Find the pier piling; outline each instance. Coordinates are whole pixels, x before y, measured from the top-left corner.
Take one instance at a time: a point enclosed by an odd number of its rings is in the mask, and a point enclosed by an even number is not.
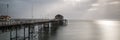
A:
[[[1,31],[6,32],[8,31],[10,36],[10,40],[35,40],[36,38],[39,38],[37,40],[39,39],[39,40],[43,40],[43,39],[49,38],[54,31],[57,30],[58,26],[65,24],[66,20],[46,20],[46,21],[39,21],[39,20],[36,21],[36,20],[32,20],[32,21],[14,21],[14,22],[12,21],[12,22],[0,22],[0,29]],[[38,29],[35,29],[35,25],[37,25],[38,26]],[[22,30],[22,32],[19,31]],[[38,31],[35,31],[35,30],[38,30]],[[22,36],[20,36],[21,34]],[[19,33],[22,33],[22,34]],[[16,34],[14,35],[14,34]],[[26,35],[26,34],[28,34]],[[38,25],[39,25],[39,26]],[[41,26],[40,25],[41,25]]]

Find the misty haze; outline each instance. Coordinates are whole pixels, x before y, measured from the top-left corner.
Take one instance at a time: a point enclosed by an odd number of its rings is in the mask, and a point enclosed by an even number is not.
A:
[[[33,15],[33,18],[47,18],[52,19],[56,14],[60,14],[64,15],[67,19],[81,19],[79,20],[83,19],[88,20],[103,19],[119,19],[120,15],[119,17],[120,14],[118,13],[120,12],[119,9],[120,5],[119,4],[119,0],[0,0],[0,7],[1,5],[0,11],[1,9],[0,14],[3,15],[8,15],[12,17],[13,18],[32,18]],[[7,3],[9,7],[7,9]]]
[[[0,40],[119,40],[120,38],[120,19],[119,21],[120,15],[120,0],[0,0]]]

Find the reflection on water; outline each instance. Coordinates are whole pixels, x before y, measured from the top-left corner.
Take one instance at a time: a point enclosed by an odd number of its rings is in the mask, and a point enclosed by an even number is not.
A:
[[[119,29],[120,25],[120,21],[113,21],[105,20],[91,21],[85,21],[79,20],[81,21],[69,21],[68,25],[66,26],[62,26],[58,28],[56,29],[58,30],[53,30],[51,34],[51,32],[46,32],[48,31],[47,28],[43,29],[37,28],[43,25],[38,25],[34,26],[35,28],[34,35],[37,35],[33,37],[35,38],[32,39],[37,40],[119,40],[119,34],[120,30],[119,32],[120,27]],[[9,40],[9,32],[5,32],[5,33],[0,34],[0,40]],[[22,28],[20,31],[19,29],[19,34],[23,34],[22,30],[23,30]],[[26,27],[26,32],[28,30]],[[26,35],[27,37],[27,34]]]
[[[119,29],[120,23],[120,21],[115,21],[103,20],[100,20],[96,21],[69,21],[69,25],[65,27],[61,27],[57,32],[57,35],[50,38],[52,39],[49,40],[119,40],[119,34],[120,30],[119,32],[120,27]]]
[[[101,30],[101,35],[102,33],[101,37],[102,35],[102,40],[120,40],[118,39],[119,37],[119,31],[120,27],[119,29],[120,23],[119,21],[110,21],[106,20],[108,21],[102,20],[98,21],[96,21],[96,23]]]

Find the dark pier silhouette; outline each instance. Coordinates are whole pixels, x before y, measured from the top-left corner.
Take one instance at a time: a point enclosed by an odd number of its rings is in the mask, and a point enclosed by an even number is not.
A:
[[[66,19],[51,19],[53,20],[45,19],[11,19],[10,21],[2,22],[0,22],[0,34],[7,32],[9,32],[9,37],[8,38],[6,37],[8,39],[2,39],[5,40],[47,40],[47,38],[49,38],[53,33],[54,35],[54,33],[59,27],[60,26],[66,25],[67,21]]]

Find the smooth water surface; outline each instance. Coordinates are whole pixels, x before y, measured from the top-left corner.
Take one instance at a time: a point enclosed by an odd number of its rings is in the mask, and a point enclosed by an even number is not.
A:
[[[81,21],[69,21],[68,26],[60,27],[57,32],[55,36],[51,37],[50,40],[119,40],[119,38],[120,32],[119,34],[120,30],[119,32],[120,28],[120,22],[118,21],[114,21],[110,20],[112,21],[108,20],[104,20],[90,21],[88,20],[84,21],[80,20]]]

